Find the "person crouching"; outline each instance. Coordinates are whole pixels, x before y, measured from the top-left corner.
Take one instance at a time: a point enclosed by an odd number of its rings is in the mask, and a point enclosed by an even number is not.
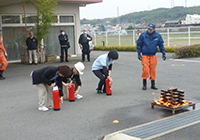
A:
[[[31,75],[32,79],[33,85],[36,85],[39,93],[39,105],[38,110],[43,111],[48,111],[48,110],[53,108],[53,106],[52,91],[54,86],[57,85],[59,89],[59,93],[61,102],[63,102],[62,82],[67,80],[64,78],[68,78],[71,77],[72,73],[73,73],[70,67],[66,65],[55,67],[57,66],[49,66],[39,69],[32,71]],[[47,94],[47,103],[48,109],[45,105],[45,98]],[[70,86],[70,84],[65,84],[65,86]]]
[[[109,84],[112,85],[113,81],[112,77],[111,79],[111,75],[112,65],[113,65],[115,60],[117,60],[119,56],[117,51],[115,50],[111,50],[109,53],[101,55],[95,60],[92,66],[92,70],[93,72],[100,80],[98,84],[98,86],[96,90],[97,90],[97,93],[102,93],[102,86],[103,88],[103,93],[106,93],[106,87],[105,82],[106,78],[108,78],[110,82]]]

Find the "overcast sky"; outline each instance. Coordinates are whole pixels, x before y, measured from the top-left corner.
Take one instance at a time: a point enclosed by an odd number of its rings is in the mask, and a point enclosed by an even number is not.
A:
[[[81,7],[80,10],[80,18],[83,19],[83,18],[90,19],[99,19],[111,17],[115,17],[127,14],[129,13],[142,11],[147,10],[151,10],[159,8],[171,8],[172,5],[177,6],[185,6],[187,1],[187,7],[196,6],[200,6],[200,0],[102,0],[104,1],[102,3],[90,4],[85,6],[87,7]]]

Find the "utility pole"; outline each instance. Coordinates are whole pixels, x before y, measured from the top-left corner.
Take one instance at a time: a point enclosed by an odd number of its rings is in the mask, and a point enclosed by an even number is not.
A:
[[[187,7],[187,0],[185,0],[185,7]]]
[[[171,8],[173,8],[175,4],[174,5],[174,0],[171,0]]]
[[[120,24],[120,20],[119,13],[119,5],[117,8],[117,23]]]

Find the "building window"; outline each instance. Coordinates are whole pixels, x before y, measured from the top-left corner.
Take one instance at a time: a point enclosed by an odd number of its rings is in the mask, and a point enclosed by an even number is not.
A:
[[[72,16],[60,16],[60,23],[74,23],[74,17]]]
[[[27,23],[36,23],[37,21],[37,16],[26,16]],[[25,22],[25,17],[23,15],[22,20],[24,24]]]
[[[27,22],[28,23],[37,23],[37,16],[36,15],[32,16],[28,15],[26,16]],[[58,21],[57,16],[55,16],[55,19],[51,22],[53,23],[57,23]],[[25,19],[24,14],[22,18],[23,23],[25,23]]]
[[[20,16],[19,15],[17,16],[13,16],[3,15],[2,18],[2,23],[5,24],[9,24],[20,23]]]

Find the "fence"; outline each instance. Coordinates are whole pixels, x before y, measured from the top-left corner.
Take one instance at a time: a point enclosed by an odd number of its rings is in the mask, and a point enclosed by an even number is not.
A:
[[[185,46],[189,45],[200,44],[200,27],[198,26],[192,26],[188,27],[182,27],[160,28],[156,28],[156,31],[162,35],[164,41],[164,45],[167,46]],[[128,30],[130,31],[107,31],[99,33],[95,33],[92,35],[93,37],[94,44],[100,46],[104,45],[109,46],[134,46],[136,45],[135,41],[136,35],[137,30],[131,30],[133,31]],[[141,32],[143,32],[147,30],[148,29],[140,29]]]

